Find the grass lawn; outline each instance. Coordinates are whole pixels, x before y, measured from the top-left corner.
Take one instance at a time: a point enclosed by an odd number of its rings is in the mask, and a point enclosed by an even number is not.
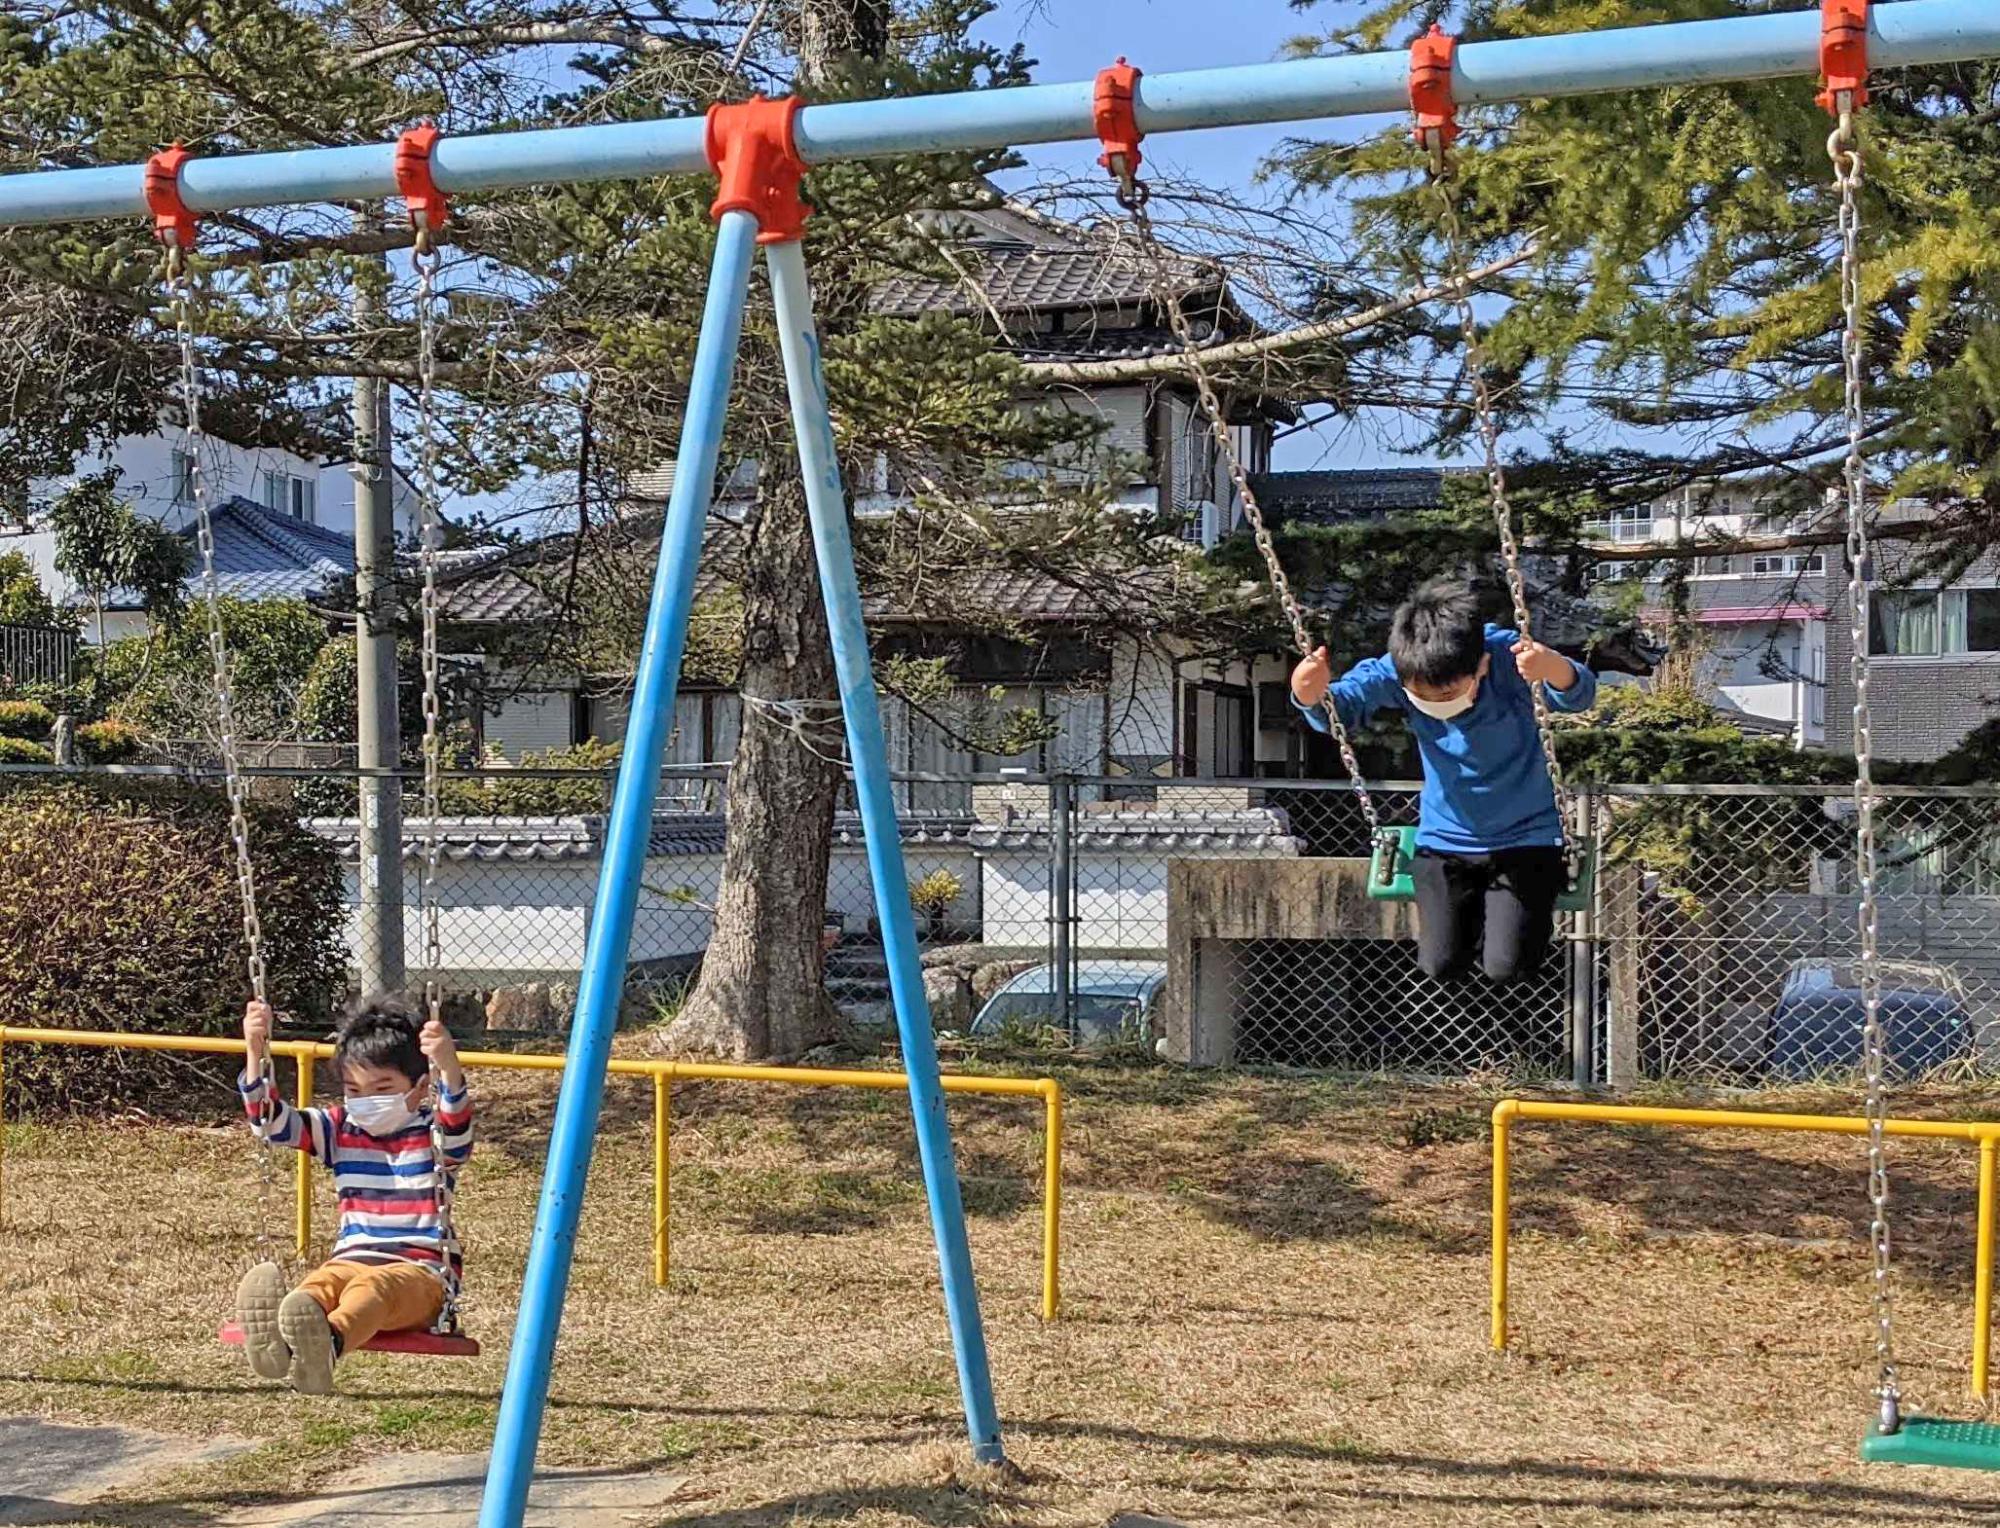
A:
[[[650,1087],[614,1079],[586,1210],[542,1449],[548,1463],[647,1463],[688,1476],[686,1503],[651,1521],[675,1526],[1100,1525],[1126,1510],[1197,1524],[1582,1525],[1992,1523],[2000,1477],[1861,1467],[1854,1454],[1869,1409],[1862,1147],[1840,1139],[1524,1126],[1516,1144],[1515,1353],[1487,1351],[1488,1090],[1080,1066],[1060,1072],[1071,1095],[1063,1320],[1038,1320],[1040,1110],[1029,1102],[959,1098],[952,1106],[1001,1409],[1018,1478],[969,1465],[911,1134],[901,1096],[691,1083],[674,1096],[672,1286],[650,1284]],[[118,1524],[202,1523],[245,1503],[312,1494],[315,1480],[374,1451],[479,1451],[489,1441],[554,1095],[549,1078],[477,1076],[483,1137],[458,1205],[471,1268],[468,1319],[488,1354],[469,1363],[362,1356],[342,1368],[342,1395],[312,1402],[253,1379],[212,1334],[255,1243],[256,1150],[241,1128],[19,1124],[8,1128],[0,1267],[0,1413],[127,1422],[189,1437],[253,1439],[256,1450],[161,1480],[120,1508]],[[1921,1404],[1967,1416],[1975,1155],[1966,1147],[1897,1143],[1904,1387]],[[1983,1111],[1990,1100],[1960,1093],[1921,1100],[1928,1112]],[[278,1175],[272,1234],[289,1235],[289,1186]],[[1789,1094],[1785,1106],[1851,1109],[1852,1098]],[[319,1227],[333,1228],[324,1179]]]

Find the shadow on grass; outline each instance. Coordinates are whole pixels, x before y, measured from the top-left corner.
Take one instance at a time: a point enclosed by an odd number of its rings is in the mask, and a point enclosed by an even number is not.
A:
[[[1647,1232],[1669,1236],[1758,1237],[1860,1250],[1867,1246],[1866,1161],[1860,1141],[1841,1139],[1842,1153],[1833,1161],[1780,1156],[1747,1144],[1717,1144],[1713,1134],[1664,1129],[1594,1128],[1537,1123],[1517,1133],[1513,1175],[1513,1228],[1561,1237],[1585,1236],[1583,1208],[1613,1205],[1630,1212]],[[1976,1250],[1975,1151],[1966,1147],[1950,1177],[1930,1151],[1920,1171],[1895,1172],[1898,1269],[1904,1277],[1949,1291],[1964,1291]],[[1486,1214],[1491,1177],[1482,1174],[1461,1184],[1460,1197],[1466,1217],[1476,1220]]]
[[[1360,1442],[1233,1437],[1066,1419],[1011,1421],[1009,1436],[1048,1440],[1085,1439],[1128,1445],[1138,1453],[1235,1457],[1340,1466],[1348,1478],[1319,1490],[1404,1511],[1416,1499],[1500,1509],[1576,1509],[1639,1514],[1663,1510],[1659,1495],[1626,1495],[1626,1490],[1713,1493],[1718,1501],[1688,1508],[1716,1516],[1782,1512],[1784,1522],[1830,1518],[1864,1508],[1881,1521],[1937,1521],[1940,1509],[1972,1511],[1974,1503],[1911,1485],[1829,1480],[1814,1472],[1794,1479],[1667,1468],[1645,1469],[1516,1456],[1502,1461],[1465,1460],[1373,1448]],[[551,1409],[655,1414],[702,1420],[761,1419],[871,1425],[877,1430],[839,1440],[848,1447],[910,1447],[933,1443],[956,1428],[956,1416],[947,1406],[926,1412],[914,1426],[910,1412],[846,1408],[665,1404],[612,1396],[589,1400],[551,1398]],[[893,1507],[925,1523],[980,1522],[977,1516],[925,1516],[972,1511],[980,1499],[953,1485],[808,1493],[753,1509],[664,1519],[683,1528],[831,1520],[835,1508],[848,1515]],[[169,1528],[213,1520],[213,1513],[195,1512],[196,1497],[89,1508],[86,1519],[113,1528]],[[1491,1482],[1516,1488],[1433,1496],[1411,1491],[1408,1478],[1377,1487],[1352,1476],[1356,1470],[1456,1481]],[[76,1522],[78,1509],[34,1498],[0,1497],[0,1524]],[[61,1383],[169,1393],[262,1394],[258,1386],[186,1386],[164,1381],[119,1382],[73,1379]],[[636,1463],[563,1474],[566,1479],[621,1478],[685,1466],[685,1456],[665,1456]],[[264,1493],[204,1499],[241,1507],[296,1500]],[[429,1390],[431,1399],[492,1400],[487,1391]],[[1561,1498],[1524,1489],[1526,1482],[1580,1488]],[[41,1376],[12,1374],[0,1378],[33,1382]],[[366,1490],[347,1490],[339,1497],[367,1495]],[[59,1515],[31,1515],[46,1507]]]

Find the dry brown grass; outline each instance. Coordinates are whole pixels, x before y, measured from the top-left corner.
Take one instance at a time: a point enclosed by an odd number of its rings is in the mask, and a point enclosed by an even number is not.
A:
[[[1855,1142],[1534,1127],[1520,1133],[1516,1354],[1485,1351],[1487,1154],[1476,1128],[1490,1094],[1145,1070],[1073,1072],[1065,1319],[1038,1322],[1038,1112],[1003,1101],[954,1102],[995,1375],[1020,1480],[974,1470],[961,1449],[955,1387],[910,1133],[899,1098],[696,1084],[675,1096],[675,1274],[665,1293],[649,1285],[648,1090],[614,1082],[585,1218],[542,1453],[551,1463],[648,1463],[689,1476],[686,1502],[658,1521],[681,1528],[769,1525],[1097,1525],[1130,1510],[1201,1524],[1901,1524],[1992,1522],[1992,1478],[1859,1467],[1854,1446],[1866,1413],[1860,1156]],[[462,1197],[483,1359],[465,1364],[363,1357],[344,1371],[344,1395],[310,1404],[250,1379],[211,1334],[249,1249],[256,1209],[252,1147],[233,1129],[15,1126],[7,1137],[7,1233],[0,1259],[0,1412],[132,1421],[192,1437],[260,1440],[257,1452],[141,1491],[110,1521],[200,1523],[243,1501],[309,1492],[324,1473],[378,1449],[479,1450],[489,1438],[553,1093],[542,1080],[482,1078],[484,1140]],[[1901,1148],[1906,1382],[1920,1400],[1966,1413],[1973,1159],[1963,1149]]]

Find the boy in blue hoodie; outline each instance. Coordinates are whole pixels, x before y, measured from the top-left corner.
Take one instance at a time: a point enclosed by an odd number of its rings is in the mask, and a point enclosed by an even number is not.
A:
[[[1381,710],[1400,710],[1417,742],[1424,770],[1413,877],[1419,916],[1419,965],[1440,980],[1468,973],[1476,955],[1489,979],[1504,985],[1533,975],[1546,955],[1552,935],[1555,901],[1566,883],[1562,823],[1537,732],[1530,685],[1542,682],[1553,710],[1586,711],[1596,700],[1597,680],[1589,669],[1509,629],[1486,624],[1472,589],[1465,582],[1438,578],[1420,586],[1393,616],[1388,654],[1364,660],[1335,683],[1325,647],[1300,662],[1292,678],[1293,698],[1308,723],[1323,734],[1331,731],[1320,704],[1330,690],[1343,726],[1356,732]]]

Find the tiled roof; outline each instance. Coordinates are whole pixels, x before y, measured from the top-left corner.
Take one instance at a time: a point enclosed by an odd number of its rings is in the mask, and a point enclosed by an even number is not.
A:
[[[1080,815],[1072,838],[1078,847],[1108,852],[1136,851],[1258,853],[1274,856],[1298,856],[1304,852],[1304,843],[1293,834],[1287,813],[1275,808],[1247,808],[1231,811],[1176,811],[1169,808]],[[971,831],[970,843],[978,849],[1045,849],[1053,833],[1048,818],[1030,816],[1002,824],[980,824]]]
[[[355,550],[351,538],[277,513],[242,497],[233,497],[211,508],[219,589],[225,597],[249,600],[322,597],[355,572]],[[140,609],[136,596],[122,591],[106,605],[110,610]],[[187,584],[192,595],[201,592],[201,569],[194,560]],[[192,525],[180,533],[192,545],[197,533]]]
[[[993,309],[1010,318],[1053,311],[1135,304],[1151,299],[1155,286],[1133,243],[1008,207],[977,211],[934,214],[929,218],[930,232],[965,270],[963,279],[949,270],[906,272],[880,283],[870,299],[873,310],[884,315],[909,316],[938,311],[977,314]],[[1214,263],[1168,252],[1168,275],[1182,298],[1224,291],[1225,275]]]
[[[1135,811],[1079,820],[1078,845],[1109,851],[1184,852],[1190,850],[1296,855],[1302,849],[1282,811],[1266,807],[1230,812]],[[452,863],[518,863],[590,860],[602,855],[605,825],[602,817],[445,819],[440,822],[441,858]],[[1045,818],[993,825],[969,817],[904,818],[899,824],[904,845],[1046,851],[1050,828]],[[654,858],[720,854],[725,838],[725,818],[715,814],[658,814],[653,820],[647,853]],[[358,861],[360,824],[353,819],[316,819],[308,826],[331,845],[342,862]],[[832,842],[836,848],[857,849],[865,844],[859,817],[845,812],[836,818]],[[411,832],[404,842],[404,859],[414,861],[422,855],[422,838]],[[406,819],[406,831],[422,825]]]
[[[1252,485],[1272,522],[1332,522],[1433,509],[1441,506],[1446,472],[1436,468],[1370,468],[1320,471],[1275,472],[1253,476]]]
[[[1103,573],[1087,583],[1072,583],[1039,570],[1001,567],[966,570],[943,576],[917,599],[894,603],[873,594],[864,601],[869,620],[884,625],[964,624],[970,618],[997,617],[1031,623],[1106,624],[1160,595],[1175,574],[1170,568],[1149,568],[1134,574]],[[512,625],[549,619],[554,609],[547,590],[570,555],[568,536],[541,543],[499,565],[446,581],[443,610],[446,621],[462,625]],[[696,591],[700,599],[729,586],[734,577],[737,543],[729,528],[711,523]],[[657,530],[632,540],[633,554],[649,560],[657,554]]]

